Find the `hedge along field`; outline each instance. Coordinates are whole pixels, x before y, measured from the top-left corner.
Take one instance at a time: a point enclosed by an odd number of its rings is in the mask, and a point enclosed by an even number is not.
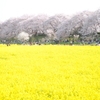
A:
[[[100,46],[76,46],[56,45],[36,45],[32,46],[12,45],[8,47],[5,45],[0,45],[0,100],[100,100]]]

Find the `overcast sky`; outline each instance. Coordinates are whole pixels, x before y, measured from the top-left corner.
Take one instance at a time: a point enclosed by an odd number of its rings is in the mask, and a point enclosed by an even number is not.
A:
[[[73,14],[87,10],[90,11],[94,11],[100,9],[100,0],[0,0],[0,21],[4,21],[10,18],[14,17],[18,17],[24,15],[28,15],[26,14],[31,15],[44,14],[49,15],[62,14],[66,14],[68,15]]]

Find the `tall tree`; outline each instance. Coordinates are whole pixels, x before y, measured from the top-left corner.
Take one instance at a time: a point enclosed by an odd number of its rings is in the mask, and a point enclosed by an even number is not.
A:
[[[93,40],[95,36],[96,37],[100,36],[99,35],[98,33],[100,33],[100,9],[98,10],[91,14],[93,15],[90,16],[86,19],[85,20],[83,24],[83,26],[81,30],[80,29],[80,33],[84,36],[83,37],[87,36],[85,37],[89,36],[88,37],[90,36]]]
[[[66,16],[62,14],[58,14],[60,15],[56,15],[51,17],[43,23],[43,25],[44,33],[48,35],[48,36],[52,38],[53,37],[55,37],[55,33],[56,33],[59,25],[67,19],[70,17],[68,16]]]
[[[82,28],[84,21],[91,13],[92,12],[85,11],[84,12],[74,15],[71,19],[67,20],[58,27],[58,32],[57,30],[56,34],[58,38],[59,39],[66,38],[74,35],[78,35],[80,33],[78,31]]]

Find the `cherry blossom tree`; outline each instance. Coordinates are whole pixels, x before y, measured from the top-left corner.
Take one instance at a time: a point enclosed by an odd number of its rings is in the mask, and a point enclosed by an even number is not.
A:
[[[83,24],[83,26],[81,30],[79,31],[83,36],[84,37],[89,37],[93,40],[96,36],[97,39],[99,35],[100,38],[99,33],[100,35],[100,9],[98,10],[91,14],[93,15],[90,16],[86,19],[85,20]]]
[[[10,19],[9,19],[1,24],[1,29],[0,34],[2,38],[10,38],[15,37],[20,31],[20,29],[19,26],[20,28],[19,23],[20,22],[23,20],[24,20],[26,19],[16,18],[12,18]]]
[[[48,35],[49,37],[54,38],[56,37],[55,34],[57,32],[58,28],[59,25],[67,19],[70,17],[68,16],[66,16],[62,14],[58,14],[60,15],[56,15],[51,17],[43,23],[43,29],[44,33]]]
[[[29,34],[25,32],[22,32],[17,35],[17,39],[21,41],[26,41],[24,40],[28,41],[29,39]]]
[[[25,16],[22,16],[18,18],[13,18],[9,19],[3,23],[2,23],[1,27],[0,34],[2,38],[7,38],[16,37],[19,33],[23,32],[27,32],[28,34],[43,33],[42,23],[48,19],[48,16],[44,15],[32,16],[27,16],[29,15]]]
[[[58,38],[58,39],[67,38],[71,36],[71,37],[75,35],[80,35],[80,33],[78,31],[82,28],[84,21],[91,13],[92,12],[85,11],[84,12],[74,15],[71,19],[67,20],[58,27],[58,32],[57,30],[56,34]]]
[[[43,32],[42,23],[48,19],[48,16],[44,15],[37,15],[39,16],[35,16],[28,18],[28,19],[21,22],[20,21],[21,30],[26,32],[30,34],[44,33]]]

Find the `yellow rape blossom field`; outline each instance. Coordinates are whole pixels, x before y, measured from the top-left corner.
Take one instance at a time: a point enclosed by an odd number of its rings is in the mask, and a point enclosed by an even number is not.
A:
[[[0,100],[100,100],[100,46],[77,46],[57,45],[32,45],[34,46],[26,45],[12,45],[8,47],[5,45],[0,45]]]

